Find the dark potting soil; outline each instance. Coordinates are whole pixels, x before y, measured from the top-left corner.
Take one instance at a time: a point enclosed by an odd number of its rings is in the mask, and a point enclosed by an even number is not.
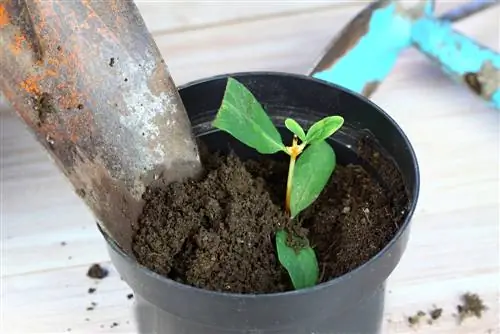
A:
[[[290,222],[283,211],[288,162],[271,160],[270,156],[264,156],[258,161],[242,161],[234,155],[201,154],[206,174],[199,180],[190,180],[165,186],[150,187],[144,194],[145,205],[143,213],[134,228],[133,249],[138,262],[158,273],[183,283],[210,290],[241,293],[268,293],[284,291],[293,289],[287,273],[277,260],[274,243],[274,233],[281,228],[292,228],[307,236],[317,255],[323,282],[347,273],[364,263],[380,251],[395,234],[407,209],[408,199],[401,177],[393,165],[374,150],[370,141],[363,141],[360,145],[362,157],[384,173],[380,175],[386,186],[374,178],[360,165],[337,165],[329,184],[315,202],[300,215],[301,231],[296,230],[297,222]]]

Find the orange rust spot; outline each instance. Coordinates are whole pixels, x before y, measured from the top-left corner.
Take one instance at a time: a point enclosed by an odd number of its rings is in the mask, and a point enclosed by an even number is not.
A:
[[[76,87],[69,87],[63,97],[61,102],[71,108],[75,108],[82,102],[82,98],[80,94],[80,92],[76,91]]]
[[[85,20],[80,24],[80,28],[84,29],[88,29],[91,27],[89,21],[91,22],[94,18],[98,18],[97,14],[93,8],[92,5],[91,1],[87,0],[86,1],[82,1],[82,4],[86,7],[87,11],[87,16]]]
[[[54,77],[58,75],[57,71],[49,69],[46,70],[46,75],[48,76],[52,76]]]
[[[85,92],[79,91],[75,84],[71,82],[63,82],[56,85],[57,90],[62,93],[60,97],[59,104],[62,108],[71,109],[75,108],[85,100],[84,96]]]
[[[89,20],[93,18],[97,18],[98,17],[96,13],[94,12],[96,11],[92,11],[88,13],[87,18]]]
[[[56,85],[56,87],[58,90],[62,90],[66,88],[68,86],[64,83],[60,83]]]
[[[0,4],[0,27],[4,26],[8,24],[9,24],[10,20],[6,9],[5,8],[3,4]]]
[[[15,35],[13,43],[10,46],[10,48],[13,54],[17,56],[18,55],[21,53],[23,42],[26,42],[26,37],[23,35]]]
[[[71,142],[74,142],[72,143],[77,144],[79,139],[79,135],[78,135],[77,131],[76,131],[73,129],[71,129],[69,135],[70,133],[70,138]]]
[[[38,77],[28,77],[28,78],[21,82],[21,88],[25,90],[27,92],[31,94],[35,94],[40,95],[40,93],[41,93],[38,85],[40,78]]]
[[[82,0],[82,4],[88,9],[92,11],[93,9],[92,10],[92,5],[90,0]]]
[[[115,17],[119,19],[120,18],[119,11],[119,5],[116,0],[112,0],[109,2],[110,10],[115,16]]]
[[[47,64],[50,65],[57,66],[59,65],[59,61],[55,58],[54,57],[50,57],[47,61]]]

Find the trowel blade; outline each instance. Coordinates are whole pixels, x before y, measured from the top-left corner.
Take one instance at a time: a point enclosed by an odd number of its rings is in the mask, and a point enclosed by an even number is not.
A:
[[[126,251],[130,253],[132,228],[142,209],[142,195],[146,187],[155,180],[173,181],[197,175],[201,170],[198,150],[192,135],[189,119],[167,67],[134,2],[121,0],[97,1],[74,0],[70,1],[31,0],[27,1],[0,1],[0,87],[5,97],[54,160],[94,214],[103,228]]]

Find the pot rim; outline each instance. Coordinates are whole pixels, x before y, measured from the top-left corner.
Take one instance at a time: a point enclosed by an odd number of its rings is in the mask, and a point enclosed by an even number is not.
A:
[[[191,81],[178,87],[178,91],[193,86],[229,77],[262,76],[284,76],[319,83],[355,96],[370,105],[385,117],[400,134],[410,154],[415,172],[415,177],[414,181],[415,185],[413,192],[410,194],[411,200],[407,215],[402,225],[391,240],[379,252],[364,263],[356,268],[340,276],[326,282],[321,283],[309,288],[304,289],[281,292],[262,294],[248,294],[224,292],[203,289],[189,285],[180,283],[159,274],[153,271],[139,263],[132,257],[125,253],[119,245],[104,232],[99,223],[97,225],[109,246],[132,266],[136,266],[143,270],[145,274],[154,279],[161,281],[165,284],[169,284],[181,290],[186,290],[210,296],[245,299],[287,297],[302,295],[312,293],[320,293],[321,291],[350,278],[353,275],[363,270],[390,251],[394,244],[396,244],[404,232],[409,226],[417,205],[420,189],[420,170],[414,149],[405,133],[393,118],[372,101],[360,94],[336,84],[312,77],[307,75],[276,71],[244,71],[216,75]]]

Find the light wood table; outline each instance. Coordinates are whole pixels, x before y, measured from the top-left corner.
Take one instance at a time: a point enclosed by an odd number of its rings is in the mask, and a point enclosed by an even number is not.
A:
[[[446,334],[499,333],[499,164],[500,142],[499,112],[491,109],[463,88],[451,82],[430,62],[414,50],[408,50],[399,60],[394,71],[372,98],[400,124],[414,145],[421,168],[421,195],[414,219],[410,243],[401,263],[390,278],[383,333],[442,333]],[[1,133],[1,295],[2,333],[56,333],[68,331],[83,333],[134,333],[133,301],[126,298],[131,291],[111,266],[104,242],[96,228],[94,219],[44,152],[5,103],[0,107]],[[232,4],[219,2],[178,2],[138,2],[178,85],[218,73],[238,71],[271,70],[306,73],[331,38],[361,7],[363,3],[319,2],[236,2]],[[462,30],[498,51],[500,9],[494,9],[456,25]],[[481,319],[471,319],[458,326],[453,316],[461,294],[468,291],[478,293],[490,308]],[[432,325],[424,324],[411,329],[405,319],[419,310],[427,311],[434,305],[443,308],[443,316]],[[111,270],[110,276],[98,283],[86,277],[87,268],[96,261]],[[93,301],[97,304],[94,310],[86,311]],[[92,286],[97,289],[92,295],[87,292]],[[440,6],[456,6],[457,1]]]

